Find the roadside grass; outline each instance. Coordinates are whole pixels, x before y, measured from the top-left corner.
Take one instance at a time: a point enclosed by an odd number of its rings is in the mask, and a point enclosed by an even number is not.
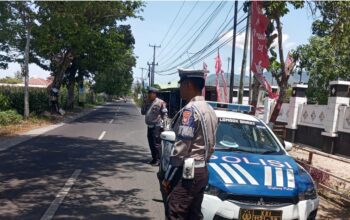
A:
[[[32,115],[26,120],[22,120],[18,123],[11,124],[7,125],[0,125],[0,139],[3,137],[8,137],[15,136],[19,134],[24,133],[33,129],[34,129],[50,125],[62,122],[67,116],[73,116],[85,110],[91,109],[95,107],[97,105],[103,104],[104,103],[100,103],[96,104],[86,104],[83,106],[75,106],[73,110],[67,111],[65,115],[64,116],[58,115],[52,115],[48,113],[47,114],[37,115]]]

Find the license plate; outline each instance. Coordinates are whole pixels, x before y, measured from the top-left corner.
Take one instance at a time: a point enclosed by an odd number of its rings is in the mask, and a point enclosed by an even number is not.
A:
[[[282,211],[272,210],[262,210],[244,209],[240,209],[239,218],[241,220],[282,220]]]

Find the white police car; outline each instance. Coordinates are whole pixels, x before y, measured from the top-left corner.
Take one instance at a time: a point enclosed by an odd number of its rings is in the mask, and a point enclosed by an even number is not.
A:
[[[238,112],[247,112],[251,111],[251,106],[243,105],[208,102],[214,109],[219,121],[217,130],[215,151],[208,164],[209,174],[209,183],[206,189],[202,205],[202,211],[205,220],[220,220],[237,219],[248,220],[315,219],[319,202],[315,185],[311,176],[286,152],[292,148],[292,144],[288,142],[281,143],[269,127],[260,120],[253,116]],[[176,139],[174,131],[166,131],[161,134],[162,142],[162,159],[160,171],[167,167],[173,143]]]
[[[269,127],[260,120],[248,114],[239,113],[233,111],[249,111],[251,106],[234,105],[209,102],[214,108],[219,121],[218,129],[216,135],[216,142],[215,151],[209,163],[209,183],[207,187],[202,205],[202,211],[205,219],[216,219],[270,220],[291,219],[315,219],[319,202],[314,182],[309,174],[286,152],[292,148],[291,143],[286,142],[282,144]]]

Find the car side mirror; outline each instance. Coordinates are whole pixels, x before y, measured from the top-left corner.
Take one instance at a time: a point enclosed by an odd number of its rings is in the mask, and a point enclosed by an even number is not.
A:
[[[291,151],[293,147],[293,144],[291,142],[285,141],[284,142],[284,147],[286,151]]]
[[[174,131],[163,131],[160,136],[161,139],[166,141],[175,142],[176,138],[176,135]]]

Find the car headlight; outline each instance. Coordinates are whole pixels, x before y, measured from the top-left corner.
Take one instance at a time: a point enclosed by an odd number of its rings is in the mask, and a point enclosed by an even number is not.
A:
[[[306,191],[302,192],[299,193],[299,201],[312,199],[316,199],[317,197],[317,191],[315,187],[313,186],[311,187],[309,187]]]
[[[226,200],[230,194],[225,192],[222,190],[216,187],[209,184],[208,184],[205,190],[205,193],[209,195],[215,196],[221,199],[222,200]]]

